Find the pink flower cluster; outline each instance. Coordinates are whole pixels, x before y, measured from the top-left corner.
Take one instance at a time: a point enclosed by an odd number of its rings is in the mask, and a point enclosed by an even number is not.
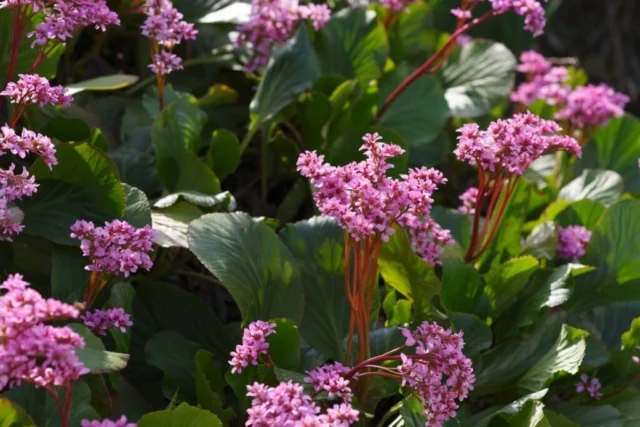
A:
[[[193,24],[185,22],[181,13],[175,8],[170,0],[146,0],[144,8],[147,17],[142,27],[142,34],[152,40],[154,45],[154,52],[152,56],[152,62],[149,66],[152,72],[162,75],[166,75],[176,70],[182,69],[182,59],[173,53],[173,48],[184,40],[195,40],[198,33]]]
[[[437,264],[442,245],[453,244],[450,232],[441,228],[430,216],[431,207],[433,202],[432,195],[437,189],[439,185],[447,182],[440,171],[430,168],[411,169],[398,180],[386,176],[386,171],[393,167],[388,160],[403,153],[403,149],[397,145],[380,142],[381,138],[378,134],[368,134],[363,137],[364,143],[361,148],[367,159],[358,163],[354,162],[344,166],[332,166],[324,162],[324,156],[318,155],[315,151],[302,153],[297,162],[297,168],[303,176],[308,177],[316,188],[314,199],[321,213],[332,217],[357,241],[377,234],[385,242],[394,231],[393,226],[397,224],[408,229],[416,253],[428,262]]]
[[[255,72],[267,65],[273,46],[281,44],[292,38],[300,22],[304,20],[310,20],[315,30],[319,30],[331,18],[331,12],[326,4],[319,4],[299,5],[297,1],[283,0],[253,0],[251,17],[249,21],[238,26],[239,35],[236,43],[239,48],[249,48],[252,52],[252,56],[245,68],[247,72]]]
[[[330,399],[336,397],[342,399],[343,401],[350,402],[352,398],[352,391],[350,387],[350,381],[343,376],[350,372],[350,368],[346,367],[338,362],[334,362],[336,363],[324,365],[307,372],[310,375],[304,381],[313,385],[315,392],[327,391]]]
[[[42,106],[49,104],[56,106],[69,106],[73,100],[71,96],[66,95],[66,89],[62,86],[51,86],[48,80],[36,74],[20,74],[19,79],[17,83],[12,82],[8,83],[4,91],[0,92],[0,95],[9,97],[12,103],[25,105],[32,104],[38,104]]]
[[[71,238],[81,239],[81,248],[84,256],[88,256],[92,263],[85,268],[90,271],[105,272],[116,274],[123,273],[126,278],[131,274],[137,272],[138,268],[142,268],[148,271],[152,266],[152,261],[148,253],[152,248],[151,240],[155,234],[150,225],[137,229],[125,221],[116,220],[105,223],[105,227],[95,227],[93,222],[78,220],[71,228]]]
[[[392,10],[398,12],[405,10],[409,4],[413,3],[417,0],[379,0],[378,3],[382,5],[384,8]]]
[[[501,14],[508,12],[512,12],[525,17],[525,30],[532,32],[534,36],[538,36],[542,34],[546,24],[545,12],[540,0],[489,0],[495,13]],[[474,6],[482,0],[471,0],[465,3],[467,7],[451,9],[451,13],[457,18],[461,20],[467,20],[472,18],[472,10]],[[401,1],[399,0],[384,0],[387,1]]]
[[[132,326],[133,323],[130,319],[130,315],[125,312],[123,308],[118,307],[105,310],[96,310],[93,312],[88,312],[80,316],[86,326],[92,330],[96,335],[105,336],[110,327],[119,328],[122,332],[126,332],[126,328]]]
[[[124,415],[116,421],[108,420],[110,419],[98,420],[81,420],[81,427],[137,427],[137,423],[129,423]]]
[[[469,187],[463,194],[459,196],[460,201],[462,202],[462,206],[458,207],[458,211],[464,214],[473,216],[475,213],[475,206],[477,202],[478,196],[478,188],[474,187]]]
[[[23,129],[20,135],[15,132],[13,128],[6,125],[0,128],[0,157],[9,152],[19,157],[24,159],[28,153],[32,153],[40,157],[50,169],[57,164],[57,160],[55,156],[56,151],[55,147],[49,138],[41,134],[31,131],[27,129]]]
[[[559,150],[564,150],[581,157],[582,151],[576,140],[568,136],[554,135],[563,129],[554,121],[545,120],[528,112],[524,114],[516,114],[510,119],[496,121],[491,123],[486,131],[481,131],[477,124],[466,124],[458,130],[460,134],[455,152],[459,160],[464,161],[488,171],[499,173],[503,172],[516,175],[522,175],[527,167],[535,160],[544,154]]]
[[[573,225],[565,228],[561,227],[558,228],[558,235],[557,258],[564,259],[576,260],[582,257],[585,253],[592,234],[589,230],[582,226]]]
[[[43,9],[45,14],[44,21],[36,26],[35,30],[27,35],[34,38],[33,45],[45,46],[51,41],[61,43],[73,37],[76,32],[85,27],[92,26],[97,30],[106,31],[107,25],[119,25],[120,22],[116,13],[110,10],[104,0],[24,0],[16,2],[7,6],[23,6],[32,5],[38,9]]]
[[[575,384],[577,393],[587,392],[590,396],[596,399],[600,399],[602,397],[602,393],[600,391],[601,387],[601,383],[597,377],[592,377],[590,380],[587,374],[583,374],[579,377],[581,381]]]
[[[247,395],[253,398],[252,405],[247,411],[248,418],[245,425],[257,427],[284,426],[327,427],[347,427],[358,421],[359,412],[347,403],[340,403],[328,408],[325,414],[321,414],[321,409],[309,396],[304,394],[303,387],[288,380],[273,387],[258,383],[247,386]]]
[[[410,357],[401,353],[401,363],[397,369],[402,376],[402,386],[407,385],[414,389],[425,408],[424,413],[428,418],[426,427],[440,427],[450,418],[455,416],[458,407],[456,400],[460,401],[464,400],[472,389],[475,381],[471,360],[464,355],[462,351],[464,344],[462,333],[453,334],[435,323],[431,324],[424,322],[414,331],[400,328],[406,339],[405,346],[415,347],[417,357]]]
[[[11,275],[0,286],[6,293],[0,297],[0,390],[17,386],[24,382],[31,382],[37,387],[66,387],[89,371],[81,364],[74,350],[85,345],[83,338],[68,327],[55,327],[44,323],[78,317],[79,311],[72,306],[53,299],[45,299],[36,291],[30,288],[28,283],[24,281],[20,274]]]
[[[266,337],[275,333],[276,324],[262,321],[256,321],[251,323],[244,329],[242,343],[241,345],[237,345],[235,351],[231,353],[232,358],[229,363],[233,366],[232,373],[241,373],[243,369],[250,365],[257,365],[259,356],[266,355],[270,344],[266,341]]]
[[[550,105],[557,105],[561,108],[555,115],[555,119],[568,121],[574,126],[581,129],[598,126],[606,125],[611,118],[623,116],[626,104],[630,101],[628,96],[617,92],[605,84],[580,86],[574,89],[567,83],[569,76],[568,68],[562,67],[554,67],[541,55],[533,51],[527,51],[522,53],[518,70],[527,75],[527,81],[523,83],[511,95],[511,101],[528,105],[540,98]]]

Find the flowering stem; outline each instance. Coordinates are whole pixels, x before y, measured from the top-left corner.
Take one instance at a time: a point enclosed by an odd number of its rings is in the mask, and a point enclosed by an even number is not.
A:
[[[451,53],[450,51],[459,36],[468,30],[493,17],[500,13],[492,10],[483,15],[470,21],[465,24],[460,26],[438,50],[417,69],[400,83],[388,97],[375,118],[373,123],[379,123],[384,115],[388,110],[393,102],[396,101],[400,94],[410,86],[416,80],[422,75],[426,73],[432,73],[440,69],[448,57]],[[444,59],[435,67],[430,69],[442,55]]]
[[[63,409],[59,396],[55,389],[54,390],[51,386],[47,386],[43,388],[52,395],[52,397],[60,415],[62,424],[62,427],[68,427],[68,418],[65,414],[66,408],[66,402],[65,405],[65,409]]]

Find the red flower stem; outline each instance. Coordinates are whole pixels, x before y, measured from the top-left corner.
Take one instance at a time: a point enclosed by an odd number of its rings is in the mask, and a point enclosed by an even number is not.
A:
[[[66,392],[65,393],[65,404],[64,413],[62,419],[62,427],[68,427],[69,423],[69,412],[70,410],[72,397],[73,387],[73,383],[65,387]]]
[[[417,69],[400,83],[388,97],[374,120],[374,124],[378,124],[386,112],[387,112],[391,105],[399,96],[406,89],[417,79],[423,74],[427,72],[436,62],[440,56],[447,52],[453,45],[459,36],[468,30],[493,17],[499,14],[492,10],[483,15],[470,21],[459,27],[439,49]]]
[[[371,358],[360,363],[353,367],[343,378],[348,379],[352,378],[357,374],[359,376],[363,374],[358,374],[359,371],[365,369],[369,366],[389,361],[402,361],[402,357],[399,355],[390,355],[390,353],[394,353],[399,351],[405,346],[394,349],[390,352]],[[417,354],[415,355],[406,355],[407,358],[414,360],[431,360],[434,358],[432,354]]]
[[[470,261],[466,258],[470,258],[478,245],[479,221],[482,213],[482,209],[484,202],[485,195],[487,190],[485,187],[485,175],[483,169],[478,169],[479,174],[478,197],[476,201],[474,212],[473,226],[472,231],[472,237],[468,251],[465,257],[465,261],[468,262]]]
[[[50,386],[45,386],[44,389],[51,394],[52,397],[60,415],[63,427],[67,427],[68,425],[67,417],[65,417],[65,411],[62,406],[60,399],[57,392]]]

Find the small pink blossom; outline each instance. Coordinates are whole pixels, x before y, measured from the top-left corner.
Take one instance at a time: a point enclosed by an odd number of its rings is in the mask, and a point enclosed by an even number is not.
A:
[[[32,104],[38,104],[42,106],[49,104],[56,106],[70,106],[73,97],[66,95],[66,89],[62,86],[51,86],[48,80],[35,74],[20,74],[18,82],[9,82],[4,90],[0,95],[9,97],[10,101],[15,104],[27,105]]]
[[[4,197],[0,197],[0,241],[11,241],[14,236],[22,232],[24,227],[21,223],[23,218],[22,212],[17,208],[8,205],[8,200]]]
[[[276,324],[262,321],[254,321],[243,331],[242,345],[237,345],[235,351],[231,353],[232,358],[229,363],[232,365],[232,373],[241,373],[243,369],[250,365],[257,365],[259,356],[266,355],[270,344],[266,341],[266,337],[275,333]]]
[[[520,59],[520,63],[517,68],[517,71],[527,74],[529,76],[543,75],[550,71],[553,65],[542,55],[532,50],[521,52]]]
[[[137,427],[137,423],[129,423],[124,415],[117,420],[113,421],[108,419],[100,420],[85,420],[87,419],[81,421],[81,427]]]
[[[86,267],[87,270],[116,274],[123,273],[125,277],[136,272],[140,268],[150,270],[153,264],[148,254],[152,249],[152,239],[155,233],[149,225],[136,229],[125,221],[116,220],[105,223],[105,227],[97,227],[91,222],[79,220],[71,227],[71,237],[81,240],[81,248],[84,255],[90,258],[91,264]]]
[[[587,374],[582,374],[580,377],[581,381],[575,384],[576,386],[576,392],[579,393],[587,392],[590,396],[598,400],[602,397],[602,393],[600,392],[601,386],[599,379],[594,376],[590,380]]]
[[[453,15],[457,18],[463,20],[471,19],[473,13],[469,10],[464,10],[460,8],[455,8],[451,10],[451,14]]]
[[[162,50],[160,53],[153,55],[153,62],[148,65],[149,69],[156,74],[165,75],[169,74],[174,71],[183,69],[182,63],[182,59],[176,55],[167,51]]]
[[[499,13],[509,12],[509,11],[525,17],[525,30],[532,32],[534,36],[538,36],[542,34],[546,23],[545,12],[540,0],[489,0],[492,6],[493,10]],[[548,0],[544,0],[545,4]]]
[[[130,315],[125,312],[123,308],[118,307],[105,310],[96,310],[93,312],[88,312],[80,316],[86,326],[92,330],[96,335],[105,336],[107,332],[110,328],[118,328],[122,333],[126,332],[126,328],[132,326],[133,323],[130,319]]]
[[[478,188],[474,187],[469,187],[459,198],[463,204],[458,209],[461,213],[472,216],[475,215],[475,207],[477,202],[478,196]]]
[[[312,384],[315,392],[323,391],[327,391],[329,398],[337,397],[346,402],[350,402],[352,397],[352,391],[350,387],[350,381],[343,377],[351,370],[338,362],[334,362],[336,363],[324,365],[307,372],[310,375],[304,381]]]
[[[568,95],[562,109],[556,113],[555,118],[558,120],[568,120],[575,126],[579,128],[584,128],[588,126],[602,126],[607,124],[611,118],[623,116],[626,104],[630,101],[628,96],[617,92],[605,84],[598,85],[589,85],[577,88]]]
[[[582,226],[573,225],[565,228],[561,227],[558,228],[558,238],[557,257],[561,259],[567,259],[576,260],[582,257],[585,253],[592,234],[589,230]]]

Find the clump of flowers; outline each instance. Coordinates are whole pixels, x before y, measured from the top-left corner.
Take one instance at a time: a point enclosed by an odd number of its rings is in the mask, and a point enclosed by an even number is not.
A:
[[[91,279],[85,290],[84,301],[86,308],[90,308],[101,290],[112,276],[122,274],[126,277],[136,272],[141,268],[148,271],[154,265],[148,253],[152,250],[152,240],[155,234],[152,228],[148,225],[141,228],[135,228],[126,221],[114,220],[110,222],[106,222],[104,227],[96,227],[92,221],[77,220],[71,227],[71,237],[81,241],[80,247],[84,256],[89,257],[91,263],[84,268],[92,272]]]
[[[42,106],[49,104],[56,106],[69,106],[73,100],[71,96],[66,95],[66,89],[61,86],[51,86],[48,80],[37,75],[20,74],[18,82],[9,82],[4,91],[0,92],[0,95],[9,97],[11,103],[27,106],[35,104]]]
[[[617,92],[605,84],[595,85],[589,85],[576,88],[567,97],[562,109],[556,113],[555,118],[559,120],[567,120],[574,126],[580,129],[602,126],[607,124],[611,118],[623,116],[626,104],[631,100],[628,96]]]
[[[160,110],[164,110],[163,90],[167,75],[174,71],[182,69],[182,59],[173,53],[175,46],[179,44],[184,40],[195,40],[198,32],[193,25],[183,20],[184,15],[174,8],[171,0],[147,0],[143,9],[147,16],[142,28],[142,34],[151,40],[151,56],[152,62],[149,66],[150,70],[156,74],[159,94]]]
[[[546,22],[544,9],[540,1],[536,0],[488,0],[491,4],[493,14],[500,14],[512,12],[525,17],[525,29],[531,32],[536,36],[542,35]],[[473,11],[479,2],[484,0],[463,0],[460,7],[452,9],[450,12],[460,20],[470,20],[473,16]]]
[[[527,80],[518,87],[516,91],[511,94],[511,100],[525,105],[529,105],[538,99],[543,99],[548,105],[560,105],[565,102],[571,91],[571,87],[567,83],[569,77],[569,73],[567,67],[555,67],[541,55],[534,51],[526,51],[521,54],[520,60],[521,62],[517,69],[526,75]]]
[[[113,421],[108,419],[100,420],[81,420],[81,427],[137,427],[137,423],[129,423],[124,415],[117,420]]]
[[[587,374],[582,374],[580,377],[580,382],[576,383],[576,392],[579,393],[587,392],[590,396],[596,399],[600,399],[602,397],[602,393],[600,392],[601,386],[599,379],[595,376],[590,379]]]
[[[478,168],[478,195],[474,208],[472,239],[465,258],[468,263],[479,258],[489,246],[497,230],[501,218],[521,176],[531,163],[544,154],[561,150],[580,156],[582,151],[576,140],[566,135],[557,135],[562,129],[556,122],[545,120],[528,112],[524,114],[516,114],[510,119],[496,121],[491,123],[486,131],[482,131],[477,124],[467,124],[460,128],[457,147],[454,152],[458,159]],[[484,224],[480,225],[480,216],[484,209],[487,204]]]
[[[110,328],[118,328],[122,332],[126,332],[126,328],[132,326],[133,323],[130,319],[130,314],[126,313],[123,308],[118,307],[105,310],[96,310],[92,312],[87,312],[80,316],[86,326],[91,329],[93,333],[101,336],[105,336]]]
[[[267,65],[273,46],[284,43],[293,37],[300,22],[304,20],[310,20],[315,30],[319,30],[331,18],[331,12],[326,4],[319,4],[299,5],[295,2],[291,2],[284,0],[253,0],[251,16],[248,22],[238,26],[239,36],[236,43],[239,48],[249,48],[252,52],[252,56],[245,68],[247,72],[255,72]]]
[[[558,235],[557,258],[564,259],[576,260],[582,257],[585,253],[592,234],[589,230],[582,226],[573,225],[565,228],[561,227],[558,228]]]
[[[68,327],[53,326],[46,323],[68,319],[76,319],[80,313],[75,307],[53,299],[45,299],[36,291],[30,288],[28,284],[19,273],[9,276],[0,286],[6,293],[0,297],[0,391],[13,388],[24,382],[32,383],[37,387],[46,389],[54,398],[58,405],[63,421],[67,419],[69,409],[62,409],[56,387],[64,387],[67,401],[71,400],[72,385],[81,376],[89,372],[79,360],[75,352],[75,348],[83,348],[85,344],[83,338]]]
[[[315,188],[314,199],[321,213],[334,218],[345,231],[345,291],[352,310],[352,326],[356,328],[359,338],[358,361],[368,358],[368,333],[369,327],[368,314],[373,300],[371,296],[375,282],[378,256],[381,245],[395,232],[394,226],[403,227],[408,233],[415,251],[427,262],[437,264],[443,246],[453,242],[449,231],[441,228],[430,216],[433,200],[432,196],[439,186],[447,182],[441,172],[432,168],[411,169],[399,179],[387,177],[386,172],[394,166],[388,160],[405,152],[400,146],[381,142],[379,134],[368,134],[363,137],[364,143],[361,148],[367,159],[358,163],[354,162],[344,166],[333,166],[324,162],[324,157],[314,151],[302,153],[297,162],[298,169],[303,176],[308,177]],[[346,356],[350,356],[352,337],[349,338]],[[350,263],[360,267],[355,269],[352,277]]]
[[[116,220],[105,223],[105,227],[96,227],[92,221],[78,220],[71,228],[71,237],[81,240],[81,248],[84,256],[90,257],[91,263],[85,268],[90,271],[105,272],[115,274],[122,274],[126,277],[142,268],[148,271],[152,266],[152,262],[148,253],[152,248],[151,238],[156,234],[149,225],[137,229],[125,221]]]
[[[438,325],[425,322],[414,330],[400,328],[406,339],[404,345],[379,356],[372,357],[357,364],[351,368],[338,363],[327,364],[309,371],[305,381],[313,386],[315,393],[326,391],[330,400],[338,401],[323,415],[311,396],[305,395],[301,386],[290,382],[284,382],[273,388],[259,383],[248,386],[248,395],[255,397],[248,412],[248,425],[280,425],[347,426],[357,421],[359,413],[351,407],[353,383],[361,388],[370,376],[378,375],[393,379],[416,394],[421,400],[427,420],[426,427],[439,427],[456,414],[458,402],[464,400],[472,389],[475,378],[471,362],[462,352],[464,345],[462,333],[454,334]]]
[[[266,337],[275,333],[276,324],[262,321],[254,321],[243,332],[242,344],[237,346],[234,352],[231,353],[232,358],[230,364],[233,366],[232,373],[241,373],[243,369],[250,365],[257,365],[260,355],[266,355],[270,344],[266,341]]]

